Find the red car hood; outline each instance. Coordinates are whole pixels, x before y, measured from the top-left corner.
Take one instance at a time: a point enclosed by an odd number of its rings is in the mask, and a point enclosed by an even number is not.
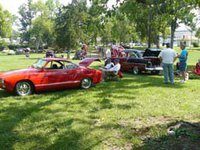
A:
[[[5,73],[0,73],[0,78],[4,78],[9,76],[21,74],[31,74],[31,73],[36,71],[36,69],[32,68],[27,68],[29,69],[24,69],[12,71],[4,72]]]
[[[79,65],[82,66],[87,67],[92,63],[95,61],[97,61],[101,62],[101,60],[97,58],[86,58],[80,62]]]

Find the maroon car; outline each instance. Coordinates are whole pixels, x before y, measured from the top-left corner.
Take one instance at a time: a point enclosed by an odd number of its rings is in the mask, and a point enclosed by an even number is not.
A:
[[[160,58],[159,60],[158,56],[161,51],[160,49],[149,49],[149,48],[145,50],[145,51],[133,49],[127,49],[123,51],[125,54],[125,56],[123,57],[118,57],[117,59],[121,60],[120,61],[121,67],[121,71],[126,72],[131,72],[134,74],[138,74],[144,72],[150,72],[153,74],[160,74],[158,73],[162,70]],[[112,58],[112,60],[116,59],[116,58]]]

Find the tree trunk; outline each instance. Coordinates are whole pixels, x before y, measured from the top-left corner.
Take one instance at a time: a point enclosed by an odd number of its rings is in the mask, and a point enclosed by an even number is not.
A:
[[[159,35],[157,33],[156,38],[156,46],[159,50],[160,46]]]
[[[171,46],[172,49],[174,45],[173,44],[174,38],[174,34],[176,29],[176,25],[177,19],[175,18],[171,23],[171,44],[170,42]]]
[[[148,22],[148,48],[151,48],[151,41],[152,29],[151,26],[152,16],[151,12],[152,14],[151,9],[150,7],[149,9]]]
[[[38,52],[40,45],[40,39],[37,40],[36,38],[36,51]]]

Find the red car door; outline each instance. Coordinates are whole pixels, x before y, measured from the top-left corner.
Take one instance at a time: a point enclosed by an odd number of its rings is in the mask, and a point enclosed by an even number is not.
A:
[[[52,61],[53,62],[48,62],[46,66],[40,71],[38,71],[37,75],[38,76],[34,78],[37,78],[37,84],[35,85],[37,89],[42,90],[59,89],[63,88],[66,83],[65,83],[68,79],[66,78],[67,74],[66,70],[63,68],[64,64],[60,62]]]
[[[70,62],[66,62],[65,65],[65,69],[64,67],[62,75],[63,81],[63,86],[66,87],[75,87],[80,85],[80,81],[81,79],[80,74],[81,76],[81,71],[80,67],[77,66],[77,65]]]

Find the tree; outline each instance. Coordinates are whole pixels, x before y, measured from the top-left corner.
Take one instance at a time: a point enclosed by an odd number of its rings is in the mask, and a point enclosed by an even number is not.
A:
[[[148,37],[148,46],[150,47],[151,46],[151,42],[157,43],[160,31],[161,32],[165,32],[165,31],[169,25],[171,28],[171,47],[173,47],[174,33],[180,22],[184,23],[188,25],[192,25],[191,23],[194,16],[191,11],[194,7],[193,0],[185,0],[181,1],[177,0],[168,0],[164,1],[160,0],[141,0],[143,1],[135,0],[137,1],[130,0],[126,0],[123,5],[122,8],[125,13],[129,16],[129,18],[135,21],[137,31],[141,32],[141,38],[145,38]],[[148,33],[148,36],[147,35],[146,33]]]
[[[200,38],[200,28],[198,28],[196,33],[195,35],[199,40]]]
[[[35,3],[32,4],[32,9],[34,13],[37,17],[32,21],[32,26],[29,30],[30,36],[33,42],[35,42],[37,50],[44,45],[49,46],[50,46],[54,43],[55,39],[54,32],[54,26],[55,22],[54,22],[56,14],[57,6],[56,8],[56,3],[52,0],[47,0],[46,3],[40,0]]]
[[[39,17],[37,18],[33,21],[33,26],[30,30],[30,34],[33,40],[34,41],[35,41],[36,46],[36,50],[38,50],[40,46],[41,48],[43,45],[44,44],[50,46],[53,42],[53,30],[52,30],[54,26],[54,22],[53,22],[49,19],[45,19],[41,17]]]
[[[20,30],[21,34],[21,42],[24,43],[22,42],[27,41],[29,44],[30,38],[30,34],[29,29],[30,29],[32,25],[32,21],[34,17],[35,14],[34,14],[32,6],[32,0],[28,0],[28,3],[26,4],[22,4],[19,8],[19,15],[20,15],[19,19],[21,26]]]
[[[72,49],[76,48],[79,44],[80,42],[82,43],[86,43],[87,39],[88,39],[86,31],[87,27],[87,23],[88,13],[88,9],[86,5],[86,1],[84,0],[80,0],[82,1],[72,1],[72,3],[67,6],[63,6],[59,11],[57,14],[55,28],[56,38],[56,42],[58,46],[64,49],[66,48],[68,49]]]
[[[10,37],[12,33],[12,17],[10,13],[6,10],[3,10],[2,6],[0,4],[0,37],[6,38],[4,37]]]
[[[119,11],[117,11],[115,15],[115,16],[112,17],[113,27],[112,26],[112,31],[111,31],[113,39],[118,42],[121,43],[126,43],[137,37],[135,33],[135,28],[133,22],[132,22],[127,18],[126,14],[124,14]]]
[[[165,32],[167,25],[165,17],[161,17],[161,1],[157,0],[158,1],[150,0],[145,0],[141,1],[137,0],[136,1],[128,0],[124,2],[124,3],[121,7],[122,12],[126,13],[129,19],[130,20],[135,23],[134,24],[137,32],[138,32],[141,39],[142,40],[148,39],[148,47],[151,47],[151,43],[153,42],[157,44],[158,46],[159,37],[159,33],[161,32]]]
[[[100,34],[103,30],[105,26],[105,22],[107,10],[106,1],[92,0],[91,1],[91,5],[88,9],[88,18],[86,23],[87,25],[87,33],[90,38],[89,40],[93,43],[95,43],[96,46],[97,44],[97,37],[101,35]]]
[[[173,48],[174,35],[175,31],[178,26],[179,23],[185,23],[185,24],[190,26],[194,25],[192,24],[194,16],[194,15],[191,11],[194,7],[192,1],[184,0],[181,1],[177,0],[168,0],[163,3],[166,9],[164,13],[165,14],[167,14],[169,21],[169,22],[171,29],[171,47]]]

